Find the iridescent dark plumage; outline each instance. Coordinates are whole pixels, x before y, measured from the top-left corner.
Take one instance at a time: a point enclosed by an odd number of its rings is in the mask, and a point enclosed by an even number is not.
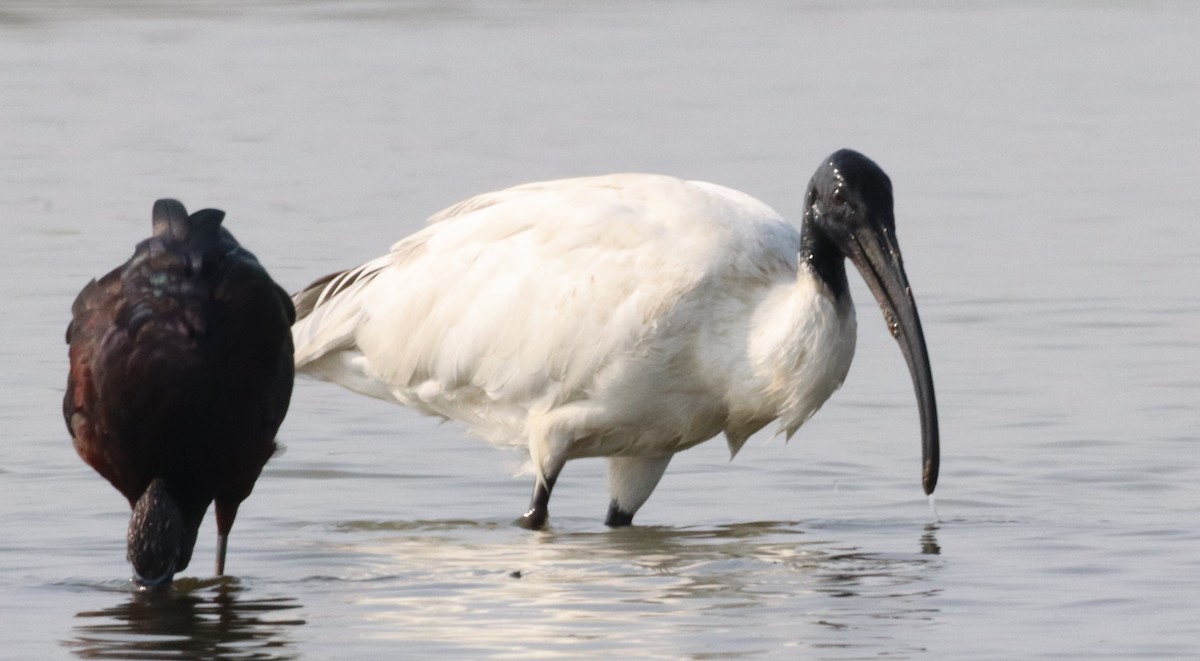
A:
[[[66,336],[70,349],[70,370],[64,402],[64,416],[78,454],[127,498],[134,511],[128,532],[129,556],[140,581],[149,585],[165,584],[189,563],[199,526],[210,503],[215,502],[219,539],[217,573],[223,573],[225,544],[240,504],[249,495],[264,465],[276,450],[275,435],[286,414],[293,383],[293,347],[290,329],[295,313],[289,297],[222,225],[222,211],[207,209],[189,215],[176,200],[159,200],[153,208],[153,236],[139,243],[133,256],[123,265],[87,285],[76,298]]]

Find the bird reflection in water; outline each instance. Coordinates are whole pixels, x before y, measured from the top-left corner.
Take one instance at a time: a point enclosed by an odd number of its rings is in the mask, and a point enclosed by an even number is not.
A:
[[[236,579],[195,580],[181,578],[170,591],[138,591],[114,607],[79,613],[74,638],[63,643],[79,657],[91,659],[121,658],[238,659],[277,660],[297,658],[299,654],[287,635],[289,628],[305,624],[305,620],[289,612],[301,607],[294,598],[283,597],[246,600]]]
[[[941,547],[937,540],[936,534],[939,527],[935,524],[931,523],[926,525],[925,530],[920,540],[921,548],[921,553],[925,555],[941,555]]]

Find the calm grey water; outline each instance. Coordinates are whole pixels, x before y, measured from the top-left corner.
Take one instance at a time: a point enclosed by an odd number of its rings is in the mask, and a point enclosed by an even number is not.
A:
[[[1200,655],[1200,185],[1200,6],[1184,2],[937,3],[665,2],[61,2],[9,1],[0,8],[0,214],[6,314],[0,328],[0,658],[586,658],[612,654],[643,658],[1194,658]],[[300,381],[281,438],[287,450],[270,463],[232,531],[228,580],[213,580],[214,524],[206,520],[192,565],[172,595],[133,595],[122,543],[128,512],[122,497],[75,456],[60,417],[70,300],[84,283],[122,261],[148,232],[151,202],[162,195],[227,210],[229,226],[288,289],[378,254],[437,210],[470,194],[530,180],[622,170],[661,171],[738,186],[797,218],[806,179],[824,155],[846,145],[872,155],[894,178],[898,226],[929,342],[942,416],[943,466],[936,521],[919,488],[918,416],[904,363],[860,280],[852,283],[860,308],[859,352],[845,386],[789,444],[764,434],[731,463],[720,440],[680,455],[632,529],[607,531],[602,461],[572,463],[555,492],[552,530],[535,535],[507,525],[526,505],[529,481],[511,476],[520,459],[467,438],[461,430],[318,382]]]

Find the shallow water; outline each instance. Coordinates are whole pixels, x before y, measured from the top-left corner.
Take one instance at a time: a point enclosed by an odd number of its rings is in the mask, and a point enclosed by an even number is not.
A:
[[[5,257],[0,479],[0,658],[432,658],[589,658],[611,653],[643,658],[1193,658],[1200,655],[1200,453],[1200,276],[1197,174],[1200,170],[1200,9],[1184,2],[940,3],[754,3],[331,2],[13,2],[0,9],[0,207]],[[935,520],[919,488],[918,419],[904,363],[860,281],[852,277],[860,318],[859,351],[846,384],[788,445],[763,433],[732,462],[719,439],[678,456],[633,529],[606,530],[603,462],[571,463],[554,493],[552,530],[532,534],[509,525],[529,496],[518,458],[467,438],[460,428],[302,379],[280,437],[287,451],[271,461],[233,528],[227,579],[212,579],[213,523],[205,521],[192,565],[169,595],[131,593],[123,542],[128,513],[122,497],[75,456],[60,418],[70,300],[83,284],[121,261],[148,232],[151,202],[164,195],[228,211],[228,225],[288,289],[377,255],[435,211],[470,194],[535,179],[625,170],[662,171],[743,188],[795,219],[806,178],[824,155],[846,145],[875,157],[895,182],[899,232],[928,338],[941,412],[944,460]]]

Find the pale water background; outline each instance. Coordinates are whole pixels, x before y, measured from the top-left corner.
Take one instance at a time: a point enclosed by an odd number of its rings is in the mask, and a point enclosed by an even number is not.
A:
[[[1200,4],[1184,2],[321,2],[9,2],[0,7],[0,170],[4,319],[0,326],[0,658],[596,658],[1192,658],[1200,654]],[[905,365],[859,278],[852,278],[860,312],[859,352],[846,384],[789,445],[762,434],[731,463],[720,439],[679,456],[632,529],[606,530],[603,461],[577,461],[564,472],[552,503],[552,530],[535,535],[507,525],[526,505],[530,481],[511,477],[519,458],[485,446],[450,425],[302,379],[280,437],[287,451],[271,461],[232,530],[228,581],[211,580],[215,526],[206,519],[192,564],[172,596],[132,595],[123,543],[128,511],[122,497],[75,456],[60,416],[69,305],[81,285],[122,261],[148,232],[151,203],[163,195],[228,211],[227,224],[288,289],[377,255],[439,209],[471,194],[530,180],[625,170],[659,171],[741,187],[796,219],[807,178],[825,154],[847,145],[871,155],[893,177],[900,238],[927,332],[941,412],[943,459],[936,523],[919,489],[918,417]]]

